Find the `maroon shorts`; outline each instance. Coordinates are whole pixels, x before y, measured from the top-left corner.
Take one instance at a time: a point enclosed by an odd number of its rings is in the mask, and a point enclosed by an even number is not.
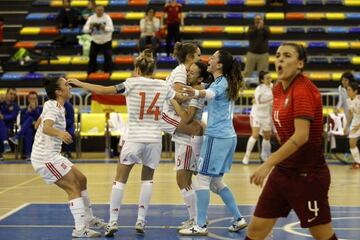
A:
[[[259,198],[255,211],[254,216],[262,218],[272,218],[287,217],[291,209],[293,209],[300,220],[302,229],[331,222],[331,215],[328,200],[328,193],[330,182],[330,174],[327,168],[312,172],[294,172],[275,168],[271,173],[263,190]]]

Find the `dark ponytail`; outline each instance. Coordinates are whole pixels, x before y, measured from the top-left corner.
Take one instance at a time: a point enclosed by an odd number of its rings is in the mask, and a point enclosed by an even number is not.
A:
[[[44,81],[44,85],[48,99],[52,100],[56,100],[56,90],[59,90],[60,88],[59,84],[59,80],[63,78],[64,77],[59,77],[61,78],[46,78]]]
[[[222,63],[222,73],[227,79],[228,83],[228,87],[227,91],[229,99],[234,101],[238,99],[239,95],[239,92],[242,86],[242,80],[241,67],[238,61],[228,52],[224,50],[219,50],[219,63]]]

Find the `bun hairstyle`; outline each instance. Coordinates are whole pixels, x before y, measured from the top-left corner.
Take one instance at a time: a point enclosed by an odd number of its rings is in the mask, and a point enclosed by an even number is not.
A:
[[[48,78],[44,80],[44,85],[48,99],[52,100],[56,100],[56,90],[58,90],[60,89],[59,82],[60,79],[63,79],[63,77],[58,77],[60,78]]]
[[[262,84],[265,76],[266,75],[270,72],[266,71],[263,71],[263,70],[259,72],[259,77],[258,75],[259,79],[259,84]]]
[[[360,92],[360,87],[358,83],[353,81],[354,82],[350,82],[349,85],[349,86],[353,91],[357,91],[358,95]]]
[[[153,59],[153,54],[151,50],[149,49],[145,49],[144,51],[140,53],[140,54],[135,60],[135,68],[137,68],[141,71],[142,75],[152,75],[154,71],[156,63],[154,57]]]
[[[239,95],[239,92],[242,86],[242,80],[243,80],[241,72],[241,67],[239,62],[227,51],[223,50],[219,50],[219,61],[222,65],[222,73],[227,79],[228,83],[228,87],[227,91],[229,99],[234,101],[238,99]]]
[[[212,74],[210,74],[207,70],[208,65],[201,61],[198,61],[194,63],[199,69],[200,70],[199,75],[199,77],[203,78],[202,82],[205,83],[209,83],[213,82],[213,78]]]
[[[281,46],[289,46],[293,47],[298,54],[298,60],[302,60],[304,63],[304,67],[307,62],[307,54],[305,49],[302,44],[300,44],[289,42],[284,42],[286,43],[282,43]],[[303,69],[300,70],[303,71]]]
[[[192,54],[193,55],[196,53],[198,46],[192,43],[186,43],[176,42],[174,49],[173,55],[175,56],[179,63],[184,63],[188,54]]]

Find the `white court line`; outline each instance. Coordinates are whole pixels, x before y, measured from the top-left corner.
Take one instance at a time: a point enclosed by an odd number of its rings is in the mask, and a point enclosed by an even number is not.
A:
[[[40,178],[40,176],[35,176],[37,177],[34,177],[28,180],[21,183],[15,185],[11,187],[9,187],[4,190],[0,191],[0,195],[7,192],[17,188],[21,186],[29,183]]]
[[[29,205],[31,204],[29,203],[25,203],[21,205],[20,206],[8,212],[1,216],[0,217],[0,221],[6,218],[7,217],[8,217],[13,214],[22,209],[28,206]]]

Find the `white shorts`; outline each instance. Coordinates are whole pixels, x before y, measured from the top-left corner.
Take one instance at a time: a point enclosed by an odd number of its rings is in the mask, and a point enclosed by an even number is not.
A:
[[[154,169],[158,166],[160,161],[162,148],[162,144],[160,143],[141,143],[131,142],[125,141],[125,142],[122,148],[120,156],[120,163],[126,165],[131,165],[137,163],[141,163],[146,166],[150,168]]]
[[[193,150],[192,152],[192,148],[190,145],[180,144],[175,142],[175,157],[176,171],[181,170],[185,170],[196,171],[197,169],[197,162]]]
[[[255,127],[260,128],[260,131],[271,131],[273,127],[273,126],[271,118],[262,118],[255,116],[250,116],[250,121],[251,127]]]
[[[353,128],[351,124],[349,131],[349,138],[359,138],[360,136],[360,129],[355,132],[353,132]],[[358,125],[357,123],[356,125]]]
[[[161,129],[162,131],[170,134],[173,135],[179,124],[179,123],[181,120],[180,116],[177,115],[173,112],[169,112],[167,113],[163,112],[162,114],[161,125]]]
[[[41,163],[43,162],[32,161],[32,165],[36,173],[42,177],[44,181],[48,184],[54,184],[69,172],[74,164],[71,162],[66,158],[59,154],[54,160],[47,162]]]

